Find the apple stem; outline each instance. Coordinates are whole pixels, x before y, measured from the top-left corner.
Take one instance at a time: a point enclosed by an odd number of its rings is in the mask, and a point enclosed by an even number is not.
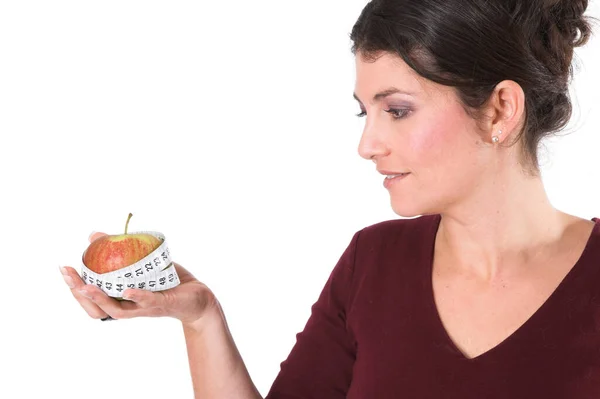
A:
[[[128,226],[130,220],[132,216],[132,213],[129,213],[126,223],[125,227],[125,231],[124,234],[127,234]]]

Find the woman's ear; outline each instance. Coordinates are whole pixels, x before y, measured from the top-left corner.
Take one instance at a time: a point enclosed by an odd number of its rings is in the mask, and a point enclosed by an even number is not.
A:
[[[496,85],[496,87],[489,99],[486,114],[490,116],[486,123],[486,133],[489,133],[490,141],[493,136],[496,136],[501,129],[502,133],[499,137],[499,142],[504,142],[508,136],[513,136],[519,132],[524,120],[525,114],[525,97],[524,92],[519,84],[510,80],[504,80]]]

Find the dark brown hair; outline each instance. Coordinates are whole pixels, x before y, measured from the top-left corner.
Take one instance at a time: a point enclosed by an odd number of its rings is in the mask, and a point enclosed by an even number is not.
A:
[[[466,112],[478,121],[483,117],[481,111],[498,83],[504,80],[512,80],[519,84],[525,93],[525,122],[522,130],[517,134],[513,144],[522,139],[522,161],[525,171],[534,176],[539,176],[538,145],[543,138],[564,128],[570,120],[572,108],[568,90],[573,74],[572,60],[575,47],[586,45],[592,33],[591,17],[583,16],[589,0],[374,0],[366,5],[351,31],[352,51],[356,56],[359,52],[366,60],[375,61],[382,52],[391,53],[400,57],[421,76],[439,84],[454,87]]]

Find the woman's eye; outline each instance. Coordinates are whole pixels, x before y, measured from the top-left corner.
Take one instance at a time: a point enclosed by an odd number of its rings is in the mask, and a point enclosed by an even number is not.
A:
[[[401,119],[407,116],[410,111],[411,110],[405,109],[394,109],[390,108],[390,109],[384,111],[392,114],[394,119]]]
[[[384,111],[392,114],[394,119],[401,119],[407,116],[410,112],[410,110],[406,109],[388,109]],[[359,113],[355,115],[358,117],[362,117],[366,116],[366,111],[363,110]]]

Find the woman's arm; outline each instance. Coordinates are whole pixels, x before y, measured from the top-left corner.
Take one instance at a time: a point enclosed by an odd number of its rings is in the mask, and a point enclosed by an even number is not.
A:
[[[195,398],[200,399],[262,399],[251,380],[231,335],[220,305],[213,293],[207,286],[196,279],[180,265],[174,262],[181,284],[176,287],[165,291],[155,292],[139,289],[127,289],[124,293],[128,301],[117,301],[92,284],[85,284],[75,269],[68,267],[61,268],[65,281],[69,286],[73,295],[86,312],[95,319],[105,318],[109,315],[116,319],[125,319],[137,317],[155,317],[168,316],[176,318],[182,322],[188,353]]]
[[[287,359],[282,364],[281,370],[268,394],[268,399],[282,399],[303,398],[328,399],[345,397],[352,378],[352,369],[355,359],[355,345],[346,328],[346,320],[350,290],[354,268],[354,261],[356,245],[360,232],[357,232],[340,258],[325,286],[317,302],[312,306],[312,314],[303,331],[297,335],[297,342]],[[223,311],[217,301],[217,306],[213,307],[198,321],[199,325],[183,324],[195,396],[196,399],[263,399],[251,379],[245,365],[229,331]]]
[[[195,398],[200,399],[263,399],[252,381],[227,325],[225,316],[219,304],[213,311],[204,315],[201,325],[183,323],[184,332]]]
[[[351,241],[335,266],[318,299],[312,307],[312,311],[303,331],[296,335],[296,343],[285,361],[280,364],[280,371],[265,398],[266,399],[343,399],[347,397],[353,378],[353,370],[357,354],[357,345],[347,323],[353,296],[353,281],[361,276],[355,276],[355,259],[357,243],[361,230],[355,233]]]

